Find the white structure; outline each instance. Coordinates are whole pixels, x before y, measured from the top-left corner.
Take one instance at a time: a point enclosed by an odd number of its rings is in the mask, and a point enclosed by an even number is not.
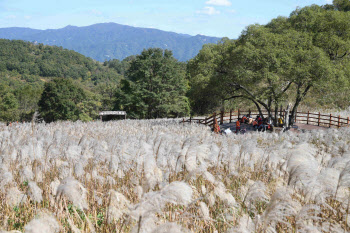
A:
[[[124,114],[124,119],[126,119],[126,117],[127,113],[124,111],[103,111],[99,113],[99,114],[101,121],[103,121],[103,117],[105,116],[109,117],[108,116],[110,117],[111,116],[123,116]]]

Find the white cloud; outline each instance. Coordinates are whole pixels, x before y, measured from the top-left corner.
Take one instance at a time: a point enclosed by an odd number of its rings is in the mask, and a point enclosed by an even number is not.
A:
[[[209,0],[205,3],[209,5],[224,6],[231,6],[232,3],[228,0]]]
[[[220,14],[220,11],[216,10],[214,7],[206,6],[208,7],[204,7],[201,11],[197,11],[197,13],[211,15]]]
[[[233,14],[237,13],[236,12],[236,10],[232,9],[230,10],[229,10],[226,12]]]

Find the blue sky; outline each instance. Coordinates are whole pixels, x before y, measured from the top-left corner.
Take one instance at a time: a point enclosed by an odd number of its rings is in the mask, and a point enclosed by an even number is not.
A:
[[[155,28],[163,30],[194,35],[198,34],[221,37],[237,38],[243,29],[250,24],[256,23],[265,24],[277,16],[287,16],[298,7],[314,4],[323,5],[327,3],[331,3],[331,0],[235,0],[0,0],[0,28],[9,27],[28,27],[38,29],[55,29],[64,27],[68,25],[81,26],[85,26],[97,23],[111,22],[139,27]]]

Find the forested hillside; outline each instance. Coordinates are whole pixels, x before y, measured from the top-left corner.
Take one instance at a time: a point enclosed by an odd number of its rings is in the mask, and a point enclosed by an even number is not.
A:
[[[25,40],[25,41],[42,43],[46,45],[54,45],[73,50],[94,59],[102,62],[106,60],[117,59],[122,60],[128,56],[140,54],[145,49],[156,47],[173,51],[174,57],[181,61],[186,61],[194,57],[198,52],[202,48],[203,44],[212,43],[216,43],[221,38],[209,37],[200,35],[194,36],[163,31],[155,29],[141,28],[134,27],[112,23],[102,23],[84,27],[67,26],[67,27],[60,29],[39,30],[27,28],[4,28],[0,29],[0,38]]]
[[[37,104],[39,100],[45,84],[54,78],[59,78],[72,79],[76,85],[83,87],[91,99],[90,104],[92,100],[97,98],[95,89],[105,83],[109,83],[109,85],[116,85],[122,77],[115,69],[111,69],[99,63],[76,52],[56,47],[41,45],[35,45],[28,42],[20,41],[0,40],[0,81],[1,85],[0,94],[0,98],[2,101],[0,108],[0,119],[5,121],[22,120],[29,120],[33,114],[38,108]],[[98,112],[89,114],[94,117]],[[95,109],[97,112],[97,105]]]
[[[0,40],[0,71],[5,72],[3,71],[18,73],[23,79],[34,78],[36,76],[45,77],[67,77],[84,81],[91,81],[97,83],[102,81],[112,81],[118,79],[118,74],[112,70],[106,69],[99,63],[76,52],[52,46],[46,46],[42,44],[36,45],[28,42],[20,41]]]
[[[37,45],[27,42],[15,40],[11,41],[0,39],[0,121],[27,121],[31,119],[35,111],[40,111],[41,116],[45,121],[68,120],[89,120],[96,119],[100,110],[128,110],[129,116],[137,118],[151,118],[183,115],[189,113],[189,105],[186,97],[187,85],[185,77],[185,65],[177,61],[172,55],[171,51],[164,51],[160,49],[153,49],[145,50],[141,55],[128,57],[122,61],[117,60],[101,63],[86,57],[76,52],[54,46],[49,46],[41,44]],[[157,107],[154,101],[162,105]]]

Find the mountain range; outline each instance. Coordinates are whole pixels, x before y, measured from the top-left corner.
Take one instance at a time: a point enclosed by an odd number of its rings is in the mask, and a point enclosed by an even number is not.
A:
[[[129,56],[140,54],[143,49],[154,47],[171,50],[173,51],[174,57],[181,61],[186,61],[196,56],[204,44],[211,43],[217,43],[221,38],[198,35],[194,36],[164,31],[156,29],[134,27],[113,23],[101,23],[83,27],[69,26],[59,29],[50,29],[44,30],[16,27],[4,28],[0,28],[0,38],[7,39],[14,39],[49,45],[61,46],[67,49],[73,50],[101,62],[106,60],[117,59],[121,60]]]

